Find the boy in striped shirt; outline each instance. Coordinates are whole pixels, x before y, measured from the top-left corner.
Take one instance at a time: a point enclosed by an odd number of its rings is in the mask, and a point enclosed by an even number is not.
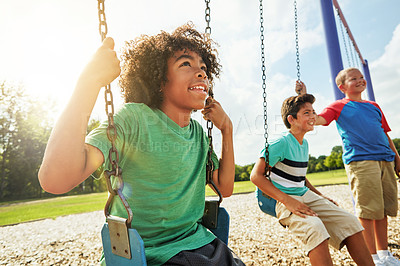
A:
[[[363,228],[355,216],[338,207],[336,203],[323,195],[307,180],[306,175],[309,154],[308,143],[304,136],[308,132],[313,130],[316,119],[316,114],[312,105],[316,99],[310,94],[304,94],[290,97],[283,102],[281,113],[284,123],[289,130],[276,140],[270,142],[267,153],[263,150],[251,173],[251,181],[264,193],[277,200],[275,211],[279,222],[303,242],[312,265],[333,265],[329,250],[329,244],[338,249],[346,245],[349,252],[355,262],[359,265],[374,265],[373,261],[362,234]],[[266,161],[268,161],[271,170],[270,180],[265,177]],[[268,154],[268,160],[265,159]]]

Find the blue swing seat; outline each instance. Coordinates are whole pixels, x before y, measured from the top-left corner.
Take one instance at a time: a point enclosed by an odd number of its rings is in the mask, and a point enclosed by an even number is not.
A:
[[[127,258],[122,256],[117,255],[112,252],[113,248],[112,249],[109,227],[106,222],[103,226],[101,233],[103,245],[103,249],[106,265],[119,265],[123,266],[128,265],[147,266],[145,254],[144,243],[142,239],[136,230],[128,227],[128,233],[130,248],[130,252],[131,258]]]
[[[119,265],[123,266],[128,265],[147,266],[144,245],[144,243],[137,230],[128,227],[128,238],[130,249],[130,258],[114,254],[116,247],[112,246],[111,241],[110,232],[108,223],[105,223],[101,231],[105,261],[107,265]],[[219,206],[218,211],[216,228],[208,228],[212,233],[227,245],[228,244],[229,228],[230,217],[228,213],[225,208]]]
[[[265,213],[270,215],[274,217],[277,217],[275,209],[276,205],[276,200],[264,194],[258,187],[256,191],[256,196],[260,209]]]

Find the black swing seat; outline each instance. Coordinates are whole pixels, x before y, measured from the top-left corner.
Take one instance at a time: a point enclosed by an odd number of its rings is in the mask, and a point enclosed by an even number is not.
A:
[[[210,230],[213,234],[227,245],[228,245],[229,227],[230,217],[228,213],[225,208],[219,206],[220,202],[217,200],[207,200],[205,203],[205,207],[204,214],[202,220],[202,224]]]
[[[260,206],[261,211],[274,217],[277,217],[275,209],[276,205],[276,200],[263,193],[258,187],[256,191],[256,197],[258,202],[259,208]]]

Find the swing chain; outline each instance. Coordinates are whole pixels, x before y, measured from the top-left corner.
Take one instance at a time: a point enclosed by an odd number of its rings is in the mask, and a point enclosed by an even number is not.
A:
[[[98,8],[99,26],[99,31],[101,38],[102,42],[105,39],[108,31],[108,29],[106,21],[105,11],[104,0],[98,0]]]
[[[209,120],[207,120],[207,132],[209,143],[208,156],[207,154],[208,159],[206,167],[206,184],[210,184],[211,182],[214,186],[212,179],[212,173],[214,169],[213,163],[211,158],[213,149],[213,145],[212,134],[213,123]],[[209,7],[210,0],[205,0],[206,6],[205,12],[205,16],[206,26],[205,31],[206,41],[210,41],[211,28],[210,26],[211,16],[210,5]],[[210,87],[209,90],[209,97],[213,97],[212,89]],[[206,101],[206,106],[208,103],[208,101]]]
[[[264,28],[263,24],[264,20],[263,15],[263,0],[260,0],[259,10],[260,12],[260,29],[261,51],[261,61],[262,79],[263,99],[264,121],[264,129],[265,147],[266,165],[265,172],[268,179],[269,179],[270,175],[269,160],[269,154],[268,133],[267,112],[267,103],[266,82],[266,72],[265,59],[264,32]]]
[[[211,184],[214,189],[217,193],[219,197],[219,203],[221,203],[223,198],[222,195],[217,187],[213,181],[212,177],[214,168],[214,165],[212,159],[213,145],[212,132],[213,124],[211,120],[207,120],[207,134],[209,142],[209,146],[207,155],[206,174],[206,184]],[[205,0],[206,5],[205,14],[205,19],[206,23],[205,34],[206,40],[210,45],[211,39],[210,40],[211,31],[210,23],[211,19],[211,14],[210,5],[209,7],[210,0]],[[214,96],[212,86],[210,83],[209,88],[209,95],[212,99]],[[208,101],[206,101],[206,106],[208,103]]]
[[[118,195],[122,202],[128,214],[127,225],[129,228],[133,217],[132,211],[127,201],[122,193],[123,186],[122,171],[118,164],[119,162],[119,154],[116,148],[115,142],[117,137],[117,132],[116,127],[114,121],[114,112],[113,95],[111,90],[111,86],[109,83],[105,88],[105,92],[104,96],[106,105],[105,108],[108,120],[108,125],[106,131],[108,139],[111,143],[111,147],[109,151],[108,159],[111,166],[111,170],[105,171],[105,175],[107,187],[109,192],[109,197],[105,206],[104,212],[106,217],[110,216],[109,215],[109,208],[115,195]],[[108,30],[105,13],[104,2],[106,0],[98,0],[99,33],[103,42],[106,37]],[[115,188],[112,187],[111,180],[111,176],[117,177],[117,184]]]
[[[295,30],[295,41],[296,55],[297,73],[297,80],[300,81],[300,58],[299,47],[298,30],[298,23],[297,6],[297,2],[298,1],[294,0],[294,12]]]
[[[211,14],[210,8],[209,6],[210,0],[205,0],[206,5],[205,14],[205,20],[207,24],[206,25],[205,32],[207,37],[209,37],[211,34],[211,26],[210,28]]]
[[[340,18],[340,13],[338,9],[336,8],[338,23],[340,27],[341,32],[343,41],[343,43],[345,50],[347,61],[349,67],[351,66],[350,59],[346,42],[346,40],[343,27],[344,28],[342,20]]]

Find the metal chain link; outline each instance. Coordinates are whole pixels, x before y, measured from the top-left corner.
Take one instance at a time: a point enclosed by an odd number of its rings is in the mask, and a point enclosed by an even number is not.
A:
[[[296,55],[297,73],[297,80],[300,81],[300,57],[299,48],[298,31],[298,23],[297,6],[297,2],[298,1],[294,0],[294,12],[295,30],[295,39]]]
[[[210,46],[211,44],[211,29],[210,25],[211,17],[211,10],[209,4],[210,4],[210,0],[205,0],[206,7],[205,10],[205,19],[206,23],[205,34],[206,41]],[[210,97],[214,97],[212,84],[209,84],[209,95]],[[212,128],[212,123],[211,126]],[[207,123],[208,125],[208,122]]]
[[[214,165],[212,159],[213,145],[212,132],[213,124],[211,120],[207,120],[207,134],[209,141],[209,146],[207,155],[206,174],[206,184],[211,184],[217,193],[219,197],[219,203],[221,203],[223,198],[218,188],[213,181],[212,177],[214,168]],[[205,31],[206,41],[207,41],[210,46],[211,44],[211,36],[210,38],[211,32],[210,22],[211,20],[211,10],[209,4],[210,4],[210,0],[205,0],[206,7],[205,10],[205,16],[206,26]],[[213,84],[209,84],[209,95],[212,99],[214,97],[212,85]]]
[[[117,135],[116,128],[114,122],[114,112],[113,95],[111,90],[111,86],[109,83],[105,88],[105,96],[104,94],[105,102],[105,109],[108,119],[107,136],[111,144],[111,148],[109,152],[109,161],[112,167],[112,170],[116,172],[116,176],[120,175],[119,174],[120,170],[118,166],[118,161],[119,157],[118,152],[115,147],[115,142]],[[101,38],[103,42],[106,37],[108,30],[106,19],[105,12],[104,0],[98,0],[98,7],[99,27],[99,31]]]
[[[344,27],[342,22],[340,18],[339,10],[336,8],[338,24],[339,24],[342,36],[343,43],[346,55],[347,62],[349,67],[351,66],[350,59],[346,42],[346,40],[343,27]]]
[[[209,142],[208,158],[206,167],[207,171],[206,179],[206,183],[209,184],[212,182],[212,172],[214,168],[213,163],[211,158],[213,149],[212,138],[212,133],[213,123],[209,120],[207,120],[207,131]],[[205,19],[206,23],[205,34],[208,42],[210,39],[211,29],[210,24],[211,18],[211,14],[210,5],[209,7],[210,0],[205,0],[206,7],[205,10]],[[210,89],[209,92],[209,97],[213,97],[212,91]]]
[[[99,31],[101,38],[102,42],[105,39],[108,32],[108,29],[106,21],[105,11],[104,0],[98,0],[98,9],[99,27]]]
[[[263,99],[264,121],[264,131],[265,145],[266,165],[265,172],[268,179],[270,177],[269,158],[269,151],[268,136],[267,103],[266,82],[266,74],[265,57],[264,36],[264,28],[263,24],[264,20],[263,15],[263,0],[260,0],[259,10],[260,12],[260,29],[261,51],[261,61],[262,79]]]
[[[206,5],[205,14],[206,27],[205,30],[206,36],[210,37],[211,33],[210,20],[211,22],[211,11],[209,6],[210,0],[205,0]]]
[[[127,226],[130,226],[133,216],[132,211],[127,201],[122,193],[123,186],[122,171],[119,165],[119,154],[116,148],[115,142],[117,137],[117,132],[114,121],[114,110],[113,95],[111,90],[111,86],[109,83],[105,88],[105,110],[107,115],[108,121],[108,125],[106,131],[108,139],[111,143],[111,147],[109,151],[108,159],[111,166],[111,170],[106,170],[105,175],[107,187],[110,194],[105,207],[105,215],[108,216],[109,214],[109,206],[111,205],[113,197],[116,195],[118,195],[122,202],[128,214]],[[106,19],[105,12],[104,0],[98,0],[98,7],[99,29],[100,36],[102,42],[106,38],[108,30]],[[111,176],[116,176],[118,183],[115,188],[113,188],[110,180]]]
[[[347,37],[349,44],[350,48],[351,47],[350,51],[351,57],[352,67],[354,67],[357,65],[355,64],[356,58],[355,60],[356,56],[354,50],[355,50],[354,45],[350,37],[349,36],[347,29],[346,31],[348,38]]]

